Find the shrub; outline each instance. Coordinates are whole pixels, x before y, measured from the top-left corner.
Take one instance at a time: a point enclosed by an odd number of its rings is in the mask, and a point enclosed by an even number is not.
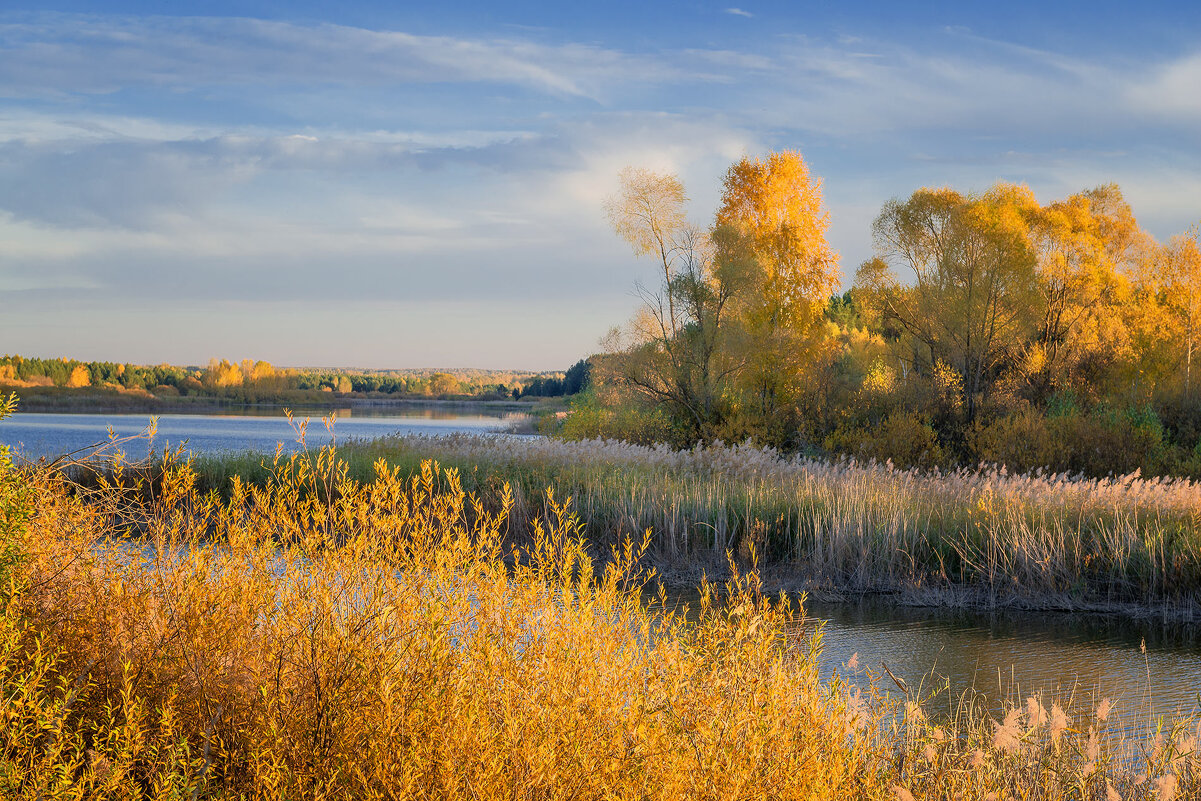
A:
[[[1027,409],[1014,414],[997,418],[988,422],[977,422],[968,435],[967,449],[976,462],[1007,466],[1011,472],[1028,472],[1040,467],[1056,473],[1068,469],[1069,446],[1053,432],[1046,418],[1034,410]]]
[[[865,427],[842,426],[826,440],[826,449],[847,454],[864,461],[873,460],[881,463],[890,462],[900,468],[921,467],[926,468],[939,466],[945,463],[946,456],[939,442],[937,434],[928,422],[916,415],[908,412],[891,413],[879,426]]]
[[[0,444],[0,598],[8,592],[12,570],[20,562],[22,551],[20,542],[33,510],[33,492],[27,481],[13,466],[8,447]],[[16,394],[11,394],[6,398],[0,398],[0,421],[11,415],[17,406]]]

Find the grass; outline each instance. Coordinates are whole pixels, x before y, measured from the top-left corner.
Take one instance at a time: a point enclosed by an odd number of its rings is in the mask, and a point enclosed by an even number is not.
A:
[[[1074,721],[1055,702],[1034,698],[996,718],[969,698],[948,715],[935,715],[918,696],[863,692],[817,677],[820,635],[802,634],[795,623],[800,610],[785,598],[766,598],[755,575],[735,573],[725,587],[702,586],[697,609],[672,613],[643,595],[650,576],[638,568],[649,540],[626,540],[599,564],[570,506],[548,494],[519,551],[505,533],[517,501],[500,487],[495,510],[465,490],[459,472],[424,460],[412,476],[376,460],[369,482],[357,480],[337,452],[327,448],[275,461],[256,483],[233,479],[226,496],[201,491],[192,466],[171,465],[148,492],[135,473],[115,471],[87,488],[69,486],[61,471],[3,471],[32,497],[32,515],[10,529],[21,551],[0,609],[0,686],[5,724],[0,730],[0,795],[13,798],[712,799],[1184,799],[1201,792],[1194,720],[1143,720],[1135,732],[1104,709]]]
[[[1135,475],[1098,479],[1040,473],[1016,476],[994,468],[947,473],[898,470],[887,464],[785,458],[770,449],[718,445],[686,451],[602,441],[565,442],[547,439],[457,435],[446,437],[410,436],[344,444],[339,452],[354,479],[371,482],[375,463],[381,459],[405,476],[415,475],[426,458],[458,469],[463,485],[491,509],[498,509],[505,486],[511,494],[510,527],[523,532],[547,516],[544,488],[571,499],[589,540],[604,547],[650,530],[652,555],[662,570],[691,578],[690,566],[724,569],[727,552],[746,562],[754,552],[774,586],[817,590],[904,593],[907,598],[937,603],[1142,612],[1189,618],[1201,612],[1201,485],[1185,479],[1143,479]],[[272,470],[270,458],[249,454],[197,458],[194,464],[202,488],[227,492],[234,477],[262,486]]]

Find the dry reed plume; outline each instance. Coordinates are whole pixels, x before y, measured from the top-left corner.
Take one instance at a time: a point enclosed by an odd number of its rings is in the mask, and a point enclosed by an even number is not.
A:
[[[1153,605],[1161,612],[1193,615],[1201,604],[1201,484],[1184,479],[1141,479],[1137,474],[1101,479],[1038,473],[1017,476],[991,467],[946,473],[896,469],[892,465],[786,457],[771,448],[717,445],[682,451],[617,442],[458,435],[441,437],[408,436],[351,445],[343,450],[367,480],[366,466],[380,457],[411,472],[423,458],[457,466],[472,489],[495,506],[500,487],[509,486],[513,497],[512,520],[520,525],[545,516],[542,492],[549,485],[571,498],[590,538],[603,544],[651,530],[653,551],[666,561],[708,555],[723,563],[728,550],[745,556],[752,546],[786,575],[813,585],[860,591],[969,590],[956,598],[984,604],[1010,603],[1076,609]],[[254,472],[253,465],[211,458],[200,469],[215,472],[220,483],[231,472]]]

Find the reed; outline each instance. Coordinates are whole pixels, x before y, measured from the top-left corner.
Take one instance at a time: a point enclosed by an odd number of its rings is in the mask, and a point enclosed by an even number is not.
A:
[[[1201,485],[1186,479],[1143,479],[1136,474],[1098,479],[1038,472],[1018,476],[990,466],[952,472],[901,470],[887,464],[785,457],[772,449],[718,444],[684,451],[609,441],[564,442],[555,439],[458,435],[437,437],[410,436],[344,444],[340,451],[353,478],[369,482],[377,459],[411,476],[427,458],[458,469],[465,487],[495,509],[505,486],[511,495],[510,525],[521,531],[547,515],[543,489],[551,486],[559,497],[569,497],[589,539],[604,546],[651,531],[651,550],[661,568],[699,561],[711,569],[724,566],[727,552],[747,560],[753,550],[781,586],[864,592],[903,592],[928,599],[988,605],[1010,604],[1071,609],[1155,609],[1159,614],[1195,615],[1201,605]],[[226,490],[234,476],[262,485],[271,469],[270,459],[251,455],[198,458],[195,465],[203,487]]]
[[[735,573],[723,589],[704,583],[697,609],[674,611],[644,594],[652,577],[638,567],[649,540],[626,540],[598,564],[571,505],[549,493],[522,549],[504,531],[516,501],[502,485],[496,511],[464,489],[459,471],[424,460],[412,477],[379,459],[369,481],[359,481],[332,447],[275,459],[258,485],[234,478],[226,496],[200,490],[191,465],[169,465],[151,491],[119,467],[89,488],[71,487],[61,471],[0,472],[29,498],[30,515],[8,529],[21,553],[0,600],[0,680],[5,724],[0,730],[0,795],[14,798],[691,799],[1086,798],[1163,799],[1195,797],[1199,786],[1193,720],[1152,721],[1137,740],[1124,740],[1097,721],[1070,720],[1062,709],[1027,706],[998,718],[969,702],[947,721],[923,710],[922,700],[818,679],[820,632],[798,626],[799,609],[786,598],[767,599],[755,575]]]

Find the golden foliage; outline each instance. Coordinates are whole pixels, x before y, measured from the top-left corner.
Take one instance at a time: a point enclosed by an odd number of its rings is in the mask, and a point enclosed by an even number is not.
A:
[[[748,238],[755,257],[765,273],[765,301],[775,314],[811,314],[814,303],[823,306],[838,282],[838,257],[825,240],[830,218],[823,205],[820,179],[812,178],[801,154],[795,150],[771,152],[764,159],[745,157],[730,167],[724,179],[722,202],[716,216],[716,226],[729,226]]]
[[[71,372],[66,382],[65,386],[72,388],[81,388],[91,386],[91,381],[90,374],[86,366],[82,365],[77,365]]]
[[[408,483],[381,463],[372,485],[352,483],[330,449],[276,462],[269,486],[253,489],[235,480],[229,502],[196,495],[187,466],[171,471],[158,498],[148,507],[110,487],[82,506],[46,482],[25,547],[23,586],[0,617],[0,673],[9,703],[10,723],[0,735],[0,779],[9,793],[61,798],[188,797],[195,791],[210,796],[381,798],[838,798],[867,757],[846,737],[844,701],[818,683],[812,649],[791,647],[789,604],[768,604],[750,578],[736,580],[724,605],[707,589],[696,619],[651,611],[639,593],[641,548],[626,544],[602,570],[594,565],[568,506],[549,497],[553,514],[522,556],[504,553],[505,509],[491,515],[461,491],[456,472],[429,463]],[[146,539],[124,540],[113,520],[136,521]]]
[[[149,494],[119,469],[96,490],[72,489],[45,470],[24,475],[34,499],[32,519],[17,534],[23,554],[14,583],[0,592],[0,791],[5,797],[61,799],[198,798],[501,799],[882,799],[887,797],[1075,799],[1152,783],[1190,798],[1200,788],[1194,720],[1158,720],[1155,747],[1123,749],[1124,724],[1105,701],[1088,714],[1034,698],[997,716],[966,701],[950,715],[928,716],[917,696],[895,699],[817,677],[820,634],[797,629],[797,607],[763,597],[756,576],[736,574],[721,593],[704,583],[697,609],[673,611],[643,595],[645,543],[624,545],[596,564],[568,504],[547,493],[548,514],[521,551],[504,545],[510,499],[491,512],[462,490],[457,471],[428,462],[408,481],[380,460],[371,483],[354,482],[332,448],[276,458],[263,487],[233,480],[228,499],[198,493],[190,466],[169,466],[158,493]],[[4,486],[17,475],[3,466]]]

